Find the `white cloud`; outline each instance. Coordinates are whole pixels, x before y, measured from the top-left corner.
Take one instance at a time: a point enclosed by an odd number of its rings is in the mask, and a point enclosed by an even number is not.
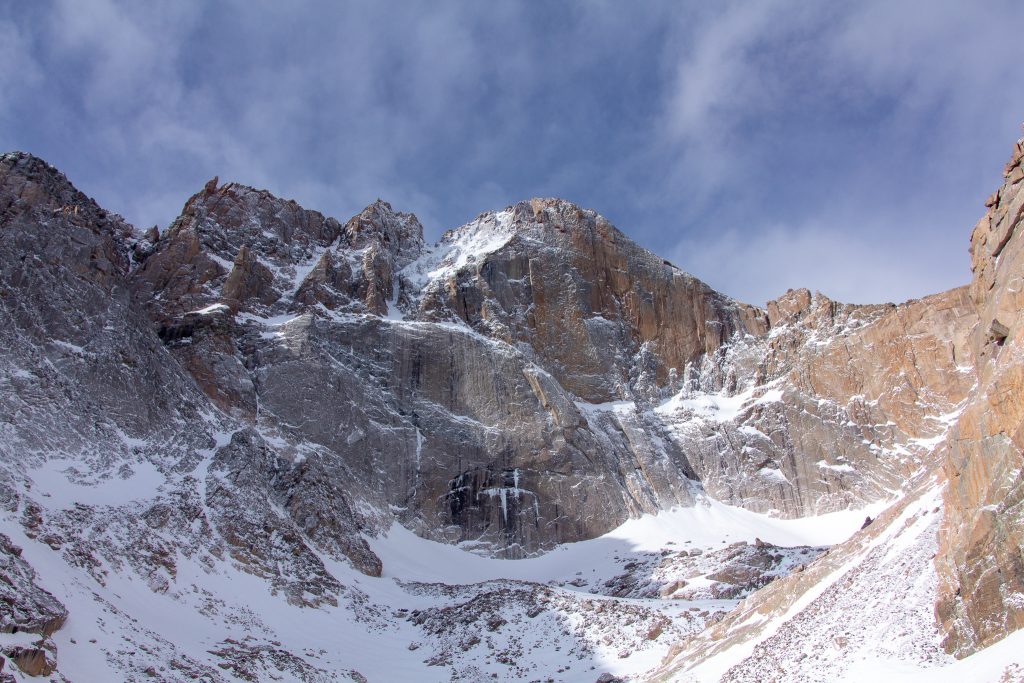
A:
[[[685,34],[678,38],[684,47],[666,96],[666,127],[669,137],[676,140],[692,141],[711,137],[717,139],[727,130],[738,112],[763,98],[763,87],[751,51],[766,33],[773,15],[771,2],[742,4],[726,4],[724,11],[695,26],[685,25]]]
[[[694,24],[689,47],[672,55],[664,113],[666,125],[640,154],[650,159],[667,158],[666,183],[650,194],[653,201],[676,206],[687,231],[673,251],[679,262],[720,289],[759,304],[791,287],[818,288],[837,298],[860,302],[915,297],[967,282],[966,239],[984,197],[997,185],[1000,166],[991,158],[1005,154],[1024,109],[1024,75],[1019,68],[1019,3],[902,2],[872,0],[862,3],[814,7],[782,1],[771,4],[732,4]],[[819,152],[792,155],[802,144]],[[764,126],[775,126],[774,134],[763,135]]]
[[[914,259],[929,242],[942,243],[925,266],[875,268],[873,298],[907,296],[935,283],[961,281],[963,245],[978,203],[991,189],[1024,107],[1024,87],[1017,57],[1018,3],[882,2],[811,4],[788,0],[632,6],[611,2],[558,5],[503,3],[309,3],[301,12],[285,4],[252,0],[208,4],[59,1],[0,25],[0,85],[21,89],[22,98],[1,103],[24,118],[0,132],[21,148],[22,133],[104,205],[143,226],[172,219],[186,198],[213,175],[262,187],[343,219],[378,196],[418,213],[431,234],[530,194],[566,194],[614,218],[639,241],[675,255],[679,262],[728,292],[760,302],[789,286],[808,285],[850,300],[868,297],[853,272],[830,260],[838,250],[872,265],[885,265],[874,244]],[[772,272],[758,252],[771,253],[793,281]],[[686,257],[688,252],[715,266],[714,273]],[[46,112],[46,123],[29,121],[29,111]],[[665,227],[686,230],[671,238]]]

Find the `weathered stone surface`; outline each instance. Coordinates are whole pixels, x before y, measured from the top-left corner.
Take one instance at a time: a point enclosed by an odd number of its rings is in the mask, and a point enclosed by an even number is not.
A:
[[[514,557],[565,542],[598,535],[635,513],[654,510],[665,501],[689,503],[689,486],[677,483],[661,492],[635,470],[638,456],[668,471],[664,478],[685,482],[685,475],[662,457],[650,435],[594,432],[565,391],[544,372],[511,347],[479,337],[462,328],[432,324],[392,322],[373,317],[326,319],[307,313],[288,324],[282,334],[261,345],[254,361],[261,408],[261,424],[292,440],[314,444],[332,453],[335,478],[357,497],[379,508],[395,505],[403,522],[437,540],[476,541]]]
[[[388,313],[388,302],[393,299],[397,302],[399,285],[396,281],[397,272],[421,254],[424,248],[422,228],[417,218],[412,214],[395,212],[388,203],[379,199],[351,219],[344,225],[344,232],[353,262],[358,264],[358,276],[355,280],[354,298],[362,302],[368,310],[383,316]]]
[[[1018,141],[1005,172],[1005,180],[971,235],[972,282],[969,290],[980,320],[970,339],[977,362],[972,378],[978,386],[957,422],[946,452],[945,471],[950,483],[946,497],[947,518],[942,528],[940,552],[936,560],[942,581],[935,613],[946,635],[945,648],[959,656],[967,655],[1024,626],[1024,417],[1024,235],[1024,188],[1015,174],[1020,168],[1024,145]]]
[[[246,423],[217,410],[215,404],[250,406],[255,414],[254,393],[248,371],[239,364],[230,326],[235,324],[226,306],[202,313],[170,301],[167,310],[183,310],[182,315],[166,315],[158,300],[136,301],[128,282],[138,273],[139,239],[120,218],[104,211],[72,187],[60,172],[28,154],[0,156],[0,424],[0,506],[10,522],[22,525],[26,537],[50,547],[64,561],[103,588],[113,572],[136,577],[157,594],[174,589],[176,558],[188,557],[212,564],[236,550],[250,571],[282,589],[298,605],[337,598],[336,584],[311,547],[370,573],[380,573],[379,561],[367,548],[358,523],[343,514],[343,497],[323,501],[332,514],[319,523],[301,506],[290,506],[300,521],[282,520],[270,500],[286,507],[291,488],[306,485],[311,476],[293,477],[295,469],[258,438],[226,451],[230,436]],[[45,632],[58,627],[66,614],[62,605],[33,583],[31,570],[4,538],[0,555],[11,590],[3,623],[4,628]],[[248,554],[223,540],[242,527],[255,540],[268,528],[281,531],[264,550]],[[213,340],[209,347],[237,365],[218,366],[216,354],[173,355],[167,351],[204,339]],[[118,494],[83,505],[75,496],[103,486]],[[235,395],[213,393],[214,403],[196,386],[201,380],[213,387],[242,386]],[[156,243],[185,254],[191,240],[174,241],[167,236]],[[321,572],[295,578],[303,560]],[[220,491],[216,483],[234,478],[230,493]],[[207,473],[214,471],[221,477],[206,488]],[[189,289],[189,275],[174,286]],[[152,291],[135,279],[136,291]],[[306,593],[302,580],[316,584]],[[155,247],[152,258],[167,257]]]
[[[483,214],[473,223],[446,234],[436,252],[410,270],[422,272],[436,265],[436,257],[452,253],[458,258],[443,260],[419,294],[420,312],[428,319],[455,317],[482,333],[515,344],[527,344],[563,388],[584,400],[595,403],[632,398],[632,389],[646,389],[642,381],[664,387],[673,369],[680,373],[687,363],[716,350],[735,333],[763,333],[768,326],[761,310],[732,300],[635,244],[597,213],[558,199],[536,199],[511,206],[502,212]],[[642,350],[653,356],[652,377],[645,377],[638,362]],[[473,258],[481,244],[490,246]]]
[[[290,603],[316,606],[323,602],[336,604],[336,596],[342,586],[324,567],[318,557],[303,543],[300,532],[290,520],[280,519],[272,509],[274,500],[272,484],[284,475],[289,466],[273,453],[256,433],[245,430],[234,433],[229,444],[219,449],[210,465],[206,483],[207,504],[211,510],[213,523],[229,546],[231,554],[242,570],[270,579],[275,587],[284,591]],[[335,501],[337,514],[344,515],[344,498]],[[363,541],[363,550],[366,556],[373,556]],[[379,576],[379,559],[375,565]]]
[[[0,631],[7,633],[30,632],[47,637],[63,626],[68,614],[64,605],[51,594],[37,584],[36,572],[21,556],[21,549],[13,544],[6,535],[0,534]]]
[[[967,336],[976,319],[964,288],[898,305],[851,306],[800,289],[769,305],[777,324],[766,336],[737,338],[719,352],[684,370],[678,395],[656,409],[705,488],[716,498],[755,510],[797,516],[837,510],[884,498],[926,462],[933,444],[948,428],[948,418],[972,388],[971,357]]]
[[[50,640],[42,640],[30,647],[20,646],[15,646],[5,649],[3,653],[16,667],[29,676],[48,676],[55,671],[57,665],[56,660],[56,648]]]
[[[294,276],[296,264],[312,259],[341,235],[343,227],[335,220],[302,208],[294,202],[279,199],[267,192],[235,184],[213,187],[215,180],[187,201],[180,217],[161,235],[153,254],[146,258],[134,277],[135,288],[160,318],[171,317],[208,306],[211,293],[216,293],[224,287],[231,271],[239,267],[241,271],[232,285],[232,294],[245,293],[246,274],[264,282],[255,290],[256,302],[249,302],[247,296],[237,301],[241,307],[258,309],[287,294],[288,275]]]

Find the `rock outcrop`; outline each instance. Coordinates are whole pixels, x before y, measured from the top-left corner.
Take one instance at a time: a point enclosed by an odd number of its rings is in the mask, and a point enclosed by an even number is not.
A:
[[[866,652],[926,667],[942,660],[939,641],[946,653],[965,658],[1007,637],[1022,626],[1022,490],[1022,363],[1020,317],[1024,302],[1020,294],[1022,247],[1017,235],[1024,211],[1020,167],[1024,143],[1017,143],[1001,189],[986,201],[987,212],[971,234],[972,281],[970,286],[899,306],[864,309],[876,321],[887,320],[903,329],[880,338],[876,322],[866,325],[843,357],[818,367],[814,355],[801,350],[791,357],[818,392],[852,391],[849,378],[867,382],[870,409],[883,411],[888,429],[921,437],[896,439],[899,449],[893,481],[912,481],[903,498],[851,539],[802,571],[760,590],[719,623],[679,647],[654,678],[687,680],[711,669],[727,681],[754,680],[768,670],[788,680],[810,680],[851,670]],[[792,292],[782,301],[769,304],[770,322],[796,319],[814,305],[806,292]],[[882,364],[875,373],[848,372],[859,364],[858,356]],[[807,658],[799,653],[829,647],[837,650],[827,658]],[[1014,680],[1021,668],[1010,665],[999,680]],[[922,415],[921,402],[934,407]]]
[[[685,370],[679,393],[656,409],[707,491],[719,499],[756,510],[798,516],[833,511],[882,499],[901,489],[912,474],[924,467],[935,444],[942,438],[972,386],[972,363],[967,336],[976,319],[965,288],[898,305],[850,306],[799,289],[768,305],[773,326],[767,335],[742,337]]]
[[[938,562],[942,580],[936,615],[945,632],[945,648],[963,657],[998,640],[1024,625],[1024,463],[1024,221],[1024,142],[1018,142],[1006,167],[1003,186],[986,201],[987,211],[971,233],[972,280],[969,292],[979,318],[970,339],[976,366],[972,378],[977,385],[949,440],[944,465],[949,484],[945,502],[947,513],[941,536],[942,540]]]
[[[476,221],[446,234],[437,248],[409,268],[409,277],[424,283],[416,296],[424,319],[458,319],[481,333],[514,345],[525,344],[562,387],[586,402],[597,403],[648,396],[653,389],[664,386],[689,363],[715,351],[736,334],[763,334],[768,328],[763,312],[717,293],[703,283],[635,244],[597,213],[558,199],[536,199],[480,216]]]
[[[797,291],[771,304],[767,312],[733,301],[631,242],[599,215],[560,200],[535,200],[483,215],[427,248],[418,221],[379,200],[344,224],[262,191],[214,180],[186,203],[182,214],[164,234],[139,238],[127,280],[166,348],[214,405],[264,435],[291,465],[292,488],[324,492],[324,509],[365,510],[340,526],[330,547],[350,549],[349,559],[374,572],[352,533],[385,529],[394,517],[432,539],[466,542],[513,558],[604,533],[631,516],[691,501],[694,481],[724,501],[792,517],[858,505],[888,496],[915,467],[920,445],[945,428],[936,418],[952,411],[965,394],[962,323],[971,312],[963,290],[900,306],[852,307]],[[305,504],[290,506],[301,526],[330,516]]]
[[[21,556],[23,550],[13,544],[7,536],[0,534],[0,627],[0,631],[7,633],[29,632],[47,637],[63,626],[68,614],[66,607],[50,593],[38,585],[36,572]]]
[[[308,483],[302,473],[318,470],[314,456],[302,464],[282,457],[258,437],[230,439],[246,425],[216,410],[222,396],[206,396],[200,387],[231,385],[232,377],[249,377],[243,367],[234,375],[201,353],[172,355],[176,347],[194,336],[205,336],[224,359],[235,360],[230,316],[216,311],[161,317],[160,313],[189,307],[133,295],[130,281],[137,272],[138,242],[130,227],[77,191],[57,170],[28,154],[0,156],[0,256],[4,265],[0,272],[0,434],[0,500],[17,533],[61,553],[68,565],[82,568],[101,586],[120,571],[134,571],[157,593],[174,583],[175,557],[224,557],[226,549],[242,569],[267,580],[297,602],[313,604],[341,591],[324,567],[320,553],[379,575],[380,563],[361,538],[362,524],[345,508],[342,493],[321,499],[332,512],[319,522],[306,506],[289,500]],[[63,624],[66,609],[39,585],[9,534],[3,537],[4,577],[11,588],[4,628],[49,635]],[[204,264],[201,251],[184,264]],[[174,287],[207,271],[199,267]],[[44,660],[21,652],[26,665]],[[161,259],[160,238],[151,253]]]

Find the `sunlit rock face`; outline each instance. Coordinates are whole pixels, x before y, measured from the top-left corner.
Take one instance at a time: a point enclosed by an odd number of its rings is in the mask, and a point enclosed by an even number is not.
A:
[[[947,517],[941,535],[941,548],[937,563],[941,571],[942,584],[936,614],[946,633],[945,647],[962,656],[992,643],[1024,625],[1024,442],[1024,236],[1020,235],[1024,221],[1024,142],[1018,142],[1004,171],[1004,183],[986,202],[987,211],[971,233],[971,272],[970,296],[979,320],[970,337],[971,351],[976,363],[972,379],[977,385],[957,423],[945,453],[945,469],[949,482],[946,500]]]
[[[908,478],[927,464],[934,445],[941,440],[972,383],[966,336],[975,319],[964,287],[946,293],[897,305],[857,306],[841,304],[800,289],[768,304],[773,325],[767,335],[741,337],[686,370],[682,391],[653,411],[664,419],[706,489],[717,498],[755,510],[795,517],[830,511],[881,499],[900,489]]]
[[[425,319],[456,317],[487,336],[526,347],[563,387],[584,401],[599,403],[629,398],[667,384],[671,373],[680,373],[687,364],[715,350],[736,334],[762,334],[768,327],[763,312],[713,291],[708,286],[632,242],[599,214],[558,199],[533,199],[484,216],[447,234],[437,248],[409,269],[411,278],[423,283],[416,295]]]

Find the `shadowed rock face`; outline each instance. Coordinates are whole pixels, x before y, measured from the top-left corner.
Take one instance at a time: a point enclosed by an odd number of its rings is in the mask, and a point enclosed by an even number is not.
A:
[[[7,633],[30,632],[46,637],[62,627],[68,615],[66,607],[50,593],[38,585],[36,572],[21,556],[23,550],[13,544],[7,536],[0,534],[0,572],[4,579],[0,584],[0,631]]]
[[[276,528],[288,547],[279,558],[257,557],[252,571],[287,590],[312,566],[323,565],[309,545],[371,573],[380,566],[359,535],[364,526],[351,513],[340,490],[329,499],[330,521],[318,522],[303,505],[288,505],[310,472],[318,472],[314,455],[299,465],[281,457],[256,435],[237,444],[228,437],[245,426],[219,413],[196,383],[225,389],[217,398],[231,403],[231,390],[250,382],[246,369],[217,360],[237,361],[230,316],[189,313],[163,316],[164,299],[144,298],[145,308],[132,296],[132,253],[165,258],[150,236],[139,242],[120,218],[104,211],[79,192],[58,171],[28,154],[0,156],[0,261],[0,373],[3,437],[0,441],[0,498],[5,512],[21,514],[25,535],[66,551],[74,564],[94,568],[100,582],[105,561],[120,567],[126,557],[139,560],[157,587],[171,551],[154,530],[178,526],[180,546],[221,556],[223,537],[195,533],[195,527],[227,529],[243,511],[252,528]],[[123,485],[130,494],[146,476],[163,481],[145,512],[121,515],[115,499],[98,504],[71,505],[77,486]],[[232,482],[231,491],[217,496],[218,486],[196,487],[230,441],[233,467],[223,471],[230,482],[232,472],[247,472],[248,478]],[[114,522],[125,530],[118,546],[90,543],[89,536]],[[32,486],[39,471],[58,471],[67,488],[50,491]],[[260,508],[237,502],[244,494],[255,500],[277,500],[292,513],[283,520],[269,507]],[[172,351],[197,337],[213,351],[175,356]],[[167,310],[187,308],[171,301]],[[206,515],[217,509],[216,521]]]
[[[947,448],[944,466],[949,482],[946,498],[947,516],[940,535],[940,595],[935,614],[946,633],[945,649],[963,656],[996,641],[1024,625],[1024,469],[1024,251],[1024,170],[1024,143],[1018,142],[1006,167],[1003,186],[985,202],[988,209],[971,234],[972,280],[969,291],[979,319],[970,339],[977,367],[972,376],[978,385],[957,423]]]

